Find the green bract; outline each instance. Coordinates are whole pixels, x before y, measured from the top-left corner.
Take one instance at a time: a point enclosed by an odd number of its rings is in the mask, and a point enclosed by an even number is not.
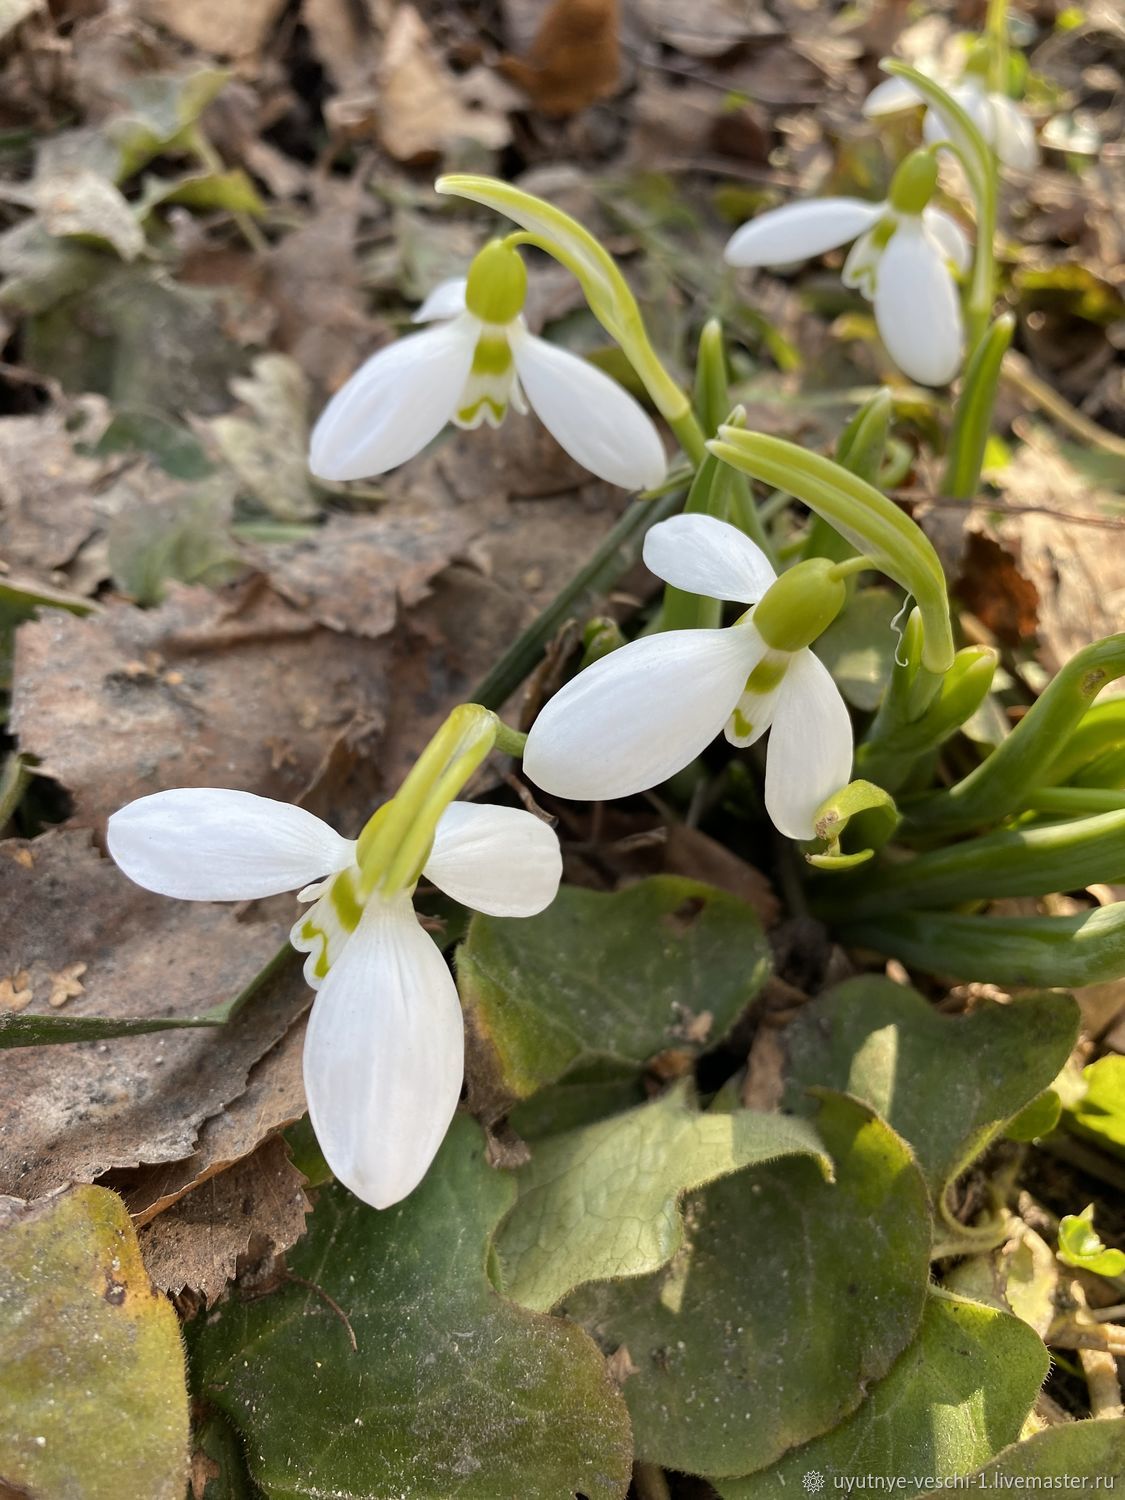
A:
[[[793,494],[835,528],[878,569],[894,579],[916,599],[924,627],[923,661],[929,670],[942,673],[951,665],[954,653],[944,572],[931,543],[910,519],[874,487],[831,460],[809,452],[785,440],[723,426],[717,440],[708,445],[717,456],[755,478]]]

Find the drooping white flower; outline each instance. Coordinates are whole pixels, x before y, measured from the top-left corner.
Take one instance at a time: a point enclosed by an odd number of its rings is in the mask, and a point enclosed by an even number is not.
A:
[[[456,988],[444,957],[415,917],[409,890],[389,897],[364,893],[355,844],[300,807],[231,789],[172,789],[135,800],[109,818],[108,851],[127,876],[145,889],[186,900],[245,900],[294,890],[310,905],[289,934],[294,947],[307,955],[303,974],[316,993],[304,1047],[304,1082],[313,1129],[330,1168],[357,1196],[378,1209],[408,1195],[426,1173],[457,1107],[463,1075],[463,1024]],[[441,816],[423,874],[447,894],[476,910],[499,916],[530,916],[554,899],[562,872],[558,838],[548,824],[521,810],[453,801]]]
[[[516,251],[497,241],[478,254],[466,278],[445,282],[429,294],[414,320],[435,325],[380,350],[365,363],[330,401],[312,433],[309,463],[314,475],[339,482],[382,474],[420,452],[450,421],[464,428],[500,425],[510,405],[523,414],[531,407],[562,447],[578,462],[605,481],[630,489],[654,488],[664,480],[667,464],[659,433],[638,402],[615,381],[587,361],[530,333],[522,316],[527,274]]]
[[[724,251],[727,262],[737,267],[782,266],[854,241],[841,275],[845,285],[859,290],[873,304],[878,331],[892,359],[907,376],[923,385],[943,385],[955,377],[964,353],[964,330],[955,272],[967,270],[971,255],[965,236],[953,218],[929,202],[937,172],[927,153],[917,153],[899,169],[888,200],[877,204],[843,196],[790,204],[761,215],[736,230]],[[920,184],[902,175],[908,171],[921,179]]]
[[[773,726],[767,753],[765,800],[768,813],[780,832],[798,840],[815,837],[813,814],[823,801],[847,782],[853,757],[850,715],[829,672],[806,645],[788,651],[766,639],[752,610],[728,628],[671,631],[636,639],[588,667],[549,700],[532,727],[524,752],[524,768],[531,781],[552,794],[578,800],[600,800],[630,795],[660,784],[692,761],[722,729],[732,744],[748,747]],[[765,596],[777,577],[761,550],[735,527],[714,518],[689,513],[656,524],[645,538],[644,559],[651,572],[679,588],[708,597],[754,604]]]
[[[962,107],[1003,164],[1016,171],[1030,172],[1039,164],[1039,154],[1034,124],[1016,101],[1004,93],[989,89],[986,78],[976,71],[969,71],[959,81],[945,86],[950,97]],[[928,104],[909,79],[891,77],[878,85],[864,102],[863,111],[868,117],[877,118],[926,104],[923,126],[923,138],[933,146],[956,137],[955,122],[945,116],[937,106]]]

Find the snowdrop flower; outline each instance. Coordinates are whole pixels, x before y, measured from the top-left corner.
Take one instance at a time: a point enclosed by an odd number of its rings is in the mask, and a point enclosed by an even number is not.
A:
[[[430,293],[414,320],[435,325],[380,350],[334,396],[313,429],[309,463],[314,475],[339,482],[385,473],[418,453],[451,421],[464,428],[501,424],[509,405],[524,414],[530,405],[561,446],[578,462],[605,481],[632,490],[658,486],[666,475],[666,459],[658,431],[636,400],[615,381],[587,361],[530,333],[522,316],[528,277],[517,251],[496,240],[475,256],[467,278],[445,282]]]
[[[946,91],[965,111],[1002,163],[1013,170],[1030,173],[1039,164],[1039,154],[1034,125],[1017,102],[1004,93],[989,89],[986,73],[971,65],[961,80],[946,86]],[[909,79],[891,77],[878,85],[866,99],[862,109],[867,116],[877,118],[926,103]],[[936,107],[928,106],[923,119],[923,137],[931,145],[938,145],[953,138],[955,126]]]
[[[656,524],[645,538],[644,559],[651,571],[678,588],[709,597],[758,604],[730,628],[670,631],[636,639],[585,669],[549,701],[534,723],[524,751],[524,769],[532,781],[550,793],[582,801],[630,795],[660,784],[692,761],[723,728],[731,744],[748,747],[772,727],[767,759],[764,802],[779,831],[795,839],[813,839],[815,809],[848,781],[853,754],[850,716],[829,671],[807,647],[840,611],[846,591],[825,559],[799,564],[778,580],[762,551],[733,525],[704,515],[686,514]]]
[[[387,894],[370,890],[360,863],[367,834],[350,841],[303,808],[232,789],[169,789],[138,799],[111,816],[108,827],[108,851],[127,876],[143,888],[187,901],[240,901],[296,890],[300,901],[312,903],[291,929],[290,941],[306,958],[303,975],[317,993],[308,1025],[303,1064],[309,1112],[319,1144],[334,1174],[362,1200],[381,1209],[407,1196],[426,1173],[458,1104],[463,1074],[463,1023],[456,987],[443,955],[415,918],[410,888]],[[445,893],[475,910],[501,916],[529,916],[551,904],[560,882],[561,859],[557,836],[546,823],[521,810],[452,801],[440,818],[422,873]]]
[[[952,380],[962,364],[964,334],[958,288],[952,271],[965,272],[971,259],[968,244],[955,220],[929,202],[936,185],[937,166],[932,153],[924,149],[909,156],[896,172],[887,202],[874,203],[845,196],[794,203],[758,216],[737,230],[726,247],[725,260],[737,267],[781,265],[820,254],[854,240],[841,276],[846,286],[859,289],[873,304],[877,328],[890,356],[908,377],[924,385],[942,385]]]

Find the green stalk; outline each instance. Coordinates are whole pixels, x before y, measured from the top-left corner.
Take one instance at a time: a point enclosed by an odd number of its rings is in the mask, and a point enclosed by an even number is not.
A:
[[[1125,810],[1120,809],[1071,821],[1007,830],[920,855],[908,861],[890,864],[849,881],[845,892],[828,894],[817,911],[828,918],[851,921],[906,909],[1008,897],[1034,896],[1082,888],[1095,883],[1113,884],[1125,878]]]
[[[716,628],[721,624],[722,601],[682,590],[668,583],[665,588],[661,616],[661,627],[664,631],[697,628]],[[734,472],[711,454],[707,454],[692,483],[683,513],[711,516],[723,520],[727,520],[727,502],[731,479],[736,477]]]
[[[952,133],[960,138],[942,144],[960,156],[970,181],[977,212],[977,231],[975,255],[966,304],[967,339],[970,348],[975,348],[983,336],[991,317],[995,293],[995,246],[998,204],[998,177],[996,157],[965,110],[935,81],[906,63],[887,61],[881,64],[886,72],[909,80],[932,108],[953,127]]]
[[[1099,692],[1109,682],[1125,674],[1125,634],[1114,635],[1084,648],[1068,661],[1012,731],[982,764],[950,789],[930,795],[906,809],[904,832],[954,831],[996,822],[1021,807],[1029,790],[1050,781],[1053,764],[1064,752],[1067,741]]]
[[[928,912],[905,912],[841,925],[835,933],[846,945],[873,949],[918,970],[961,981],[982,981],[1010,987],[1070,988],[1125,979],[1125,901],[1066,917],[1009,918]]]
[[[996,319],[974,349],[965,372],[960,393],[956,401],[945,470],[944,491],[951,498],[968,500],[975,496],[991,427],[1002,362],[1011,342],[1015,327],[1015,318],[1010,312]]]

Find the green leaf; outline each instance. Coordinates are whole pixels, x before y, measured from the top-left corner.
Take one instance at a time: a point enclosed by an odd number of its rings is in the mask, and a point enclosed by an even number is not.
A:
[[[808,1123],[780,1115],[747,1111],[701,1113],[690,1106],[681,1088],[629,1112],[539,1143],[529,1164],[518,1171],[519,1198],[494,1241],[502,1291],[524,1306],[547,1311],[581,1283],[651,1273],[665,1264],[682,1245],[684,1227],[678,1207],[680,1197],[734,1171],[787,1155],[806,1154],[818,1158],[825,1176],[831,1177],[831,1164]]]
[[[167,473],[184,480],[202,479],[212,473],[214,468],[197,437],[187,426],[161,412],[139,407],[116,410],[92,451],[98,456],[120,452],[145,452]]]
[[[1003,1133],[1006,1139],[1024,1142],[1034,1141],[1050,1133],[1058,1125],[1062,1109],[1062,1101],[1055,1089],[1046,1089],[1021,1110],[1004,1128]]]
[[[802,1108],[802,1091],[812,1085],[840,1089],[861,1098],[877,1110],[912,1147],[935,1196],[1057,1076],[1077,1039],[1080,1012],[1068,995],[1031,995],[1005,1005],[987,1004],[967,1015],[942,1016],[915,991],[881,977],[867,976],[844,982],[802,1009],[786,1033],[791,1071],[791,1105]]]
[[[144,221],[158,206],[178,204],[200,211],[224,210],[230,213],[260,216],[265,213],[265,206],[252,181],[241,168],[226,171],[204,171],[173,179],[150,177],[145,179],[142,195],[136,209],[138,217]]]
[[[221,1020],[208,1018],[112,1019],[89,1016],[40,1015],[19,1012],[0,1014],[0,1049],[109,1039],[120,1036],[136,1035],[171,1029],[211,1026],[222,1024]]]
[[[815,652],[829,669],[846,700],[861,710],[872,711],[878,706],[893,666],[897,640],[891,621],[901,609],[902,599],[883,588],[864,588],[857,591],[842,613],[815,643]]]
[[[169,1303],[153,1289],[141,1259],[136,1237],[121,1199],[106,1189],[82,1186],[26,1206],[14,1199],[0,1200],[0,1406],[6,1415],[0,1431],[0,1473],[5,1484],[35,1496],[74,1496],[86,1500],[115,1500],[140,1495],[156,1500],[182,1500],[186,1478],[188,1412],[179,1324]]]
[[[487,1086],[503,1097],[523,1099],[572,1070],[597,1060],[615,1064],[618,1077],[634,1073],[666,1047],[700,1050],[685,1038],[684,1021],[710,1014],[709,1042],[719,1039],[760,989],[769,971],[768,947],[756,915],[745,902],[698,881],[658,875],[612,895],[564,886],[552,906],[538,916],[514,921],[475,915],[457,957],[458,981],[469,1024],[489,1077]]]
[[[252,1484],[247,1472],[240,1438],[228,1421],[218,1412],[208,1409],[194,1420],[192,1433],[193,1475],[202,1474],[206,1476],[201,1496],[189,1491],[190,1500],[258,1500],[260,1493]]]
[[[966,981],[980,981],[1007,986],[1073,988],[1125,978],[1125,901],[1067,916],[1011,917],[930,912],[898,912],[853,922],[840,919],[837,936],[848,945],[875,949],[928,973]]]
[[[1065,1215],[1060,1221],[1058,1233],[1058,1256],[1065,1264],[1107,1277],[1118,1277],[1125,1271],[1125,1252],[1105,1247],[1094,1227],[1094,1208],[1092,1204],[1077,1215]]]
[[[132,208],[118,189],[104,177],[89,169],[76,169],[40,180],[35,183],[35,196],[41,225],[52,236],[94,243],[114,250],[123,260],[133,261],[145,248],[144,234]]]
[[[1047,1428],[1008,1448],[981,1469],[969,1488],[969,1493],[1005,1490],[1012,1491],[1049,1488],[1074,1493],[1098,1492],[1092,1484],[1088,1487],[1075,1481],[1101,1479],[1100,1491],[1108,1493],[1116,1489],[1116,1481],[1125,1479],[1125,1417],[1067,1423]],[[1053,1485],[1019,1483],[1032,1479],[1058,1481]]]
[[[635,1371],[624,1384],[640,1458],[692,1473],[743,1474],[774,1462],[791,1448],[833,1428],[860,1405],[869,1382],[882,1378],[915,1336],[925,1303],[931,1226],[926,1186],[907,1145],[860,1102],[826,1095],[816,1124],[836,1167],[836,1183],[826,1183],[815,1162],[794,1157],[723,1178],[685,1207],[686,1245],[665,1270],[642,1278],[586,1288],[567,1300],[566,1311],[591,1330],[606,1351],[625,1349]]]
[[[261,1299],[228,1305],[191,1330],[196,1384],[205,1398],[227,1414],[244,1437],[250,1473],[272,1500],[331,1495],[337,1500],[409,1495],[411,1500],[496,1500],[500,1496],[550,1500],[579,1493],[591,1500],[623,1500],[629,1482],[631,1447],[627,1414],[599,1355],[582,1330],[557,1319],[519,1309],[495,1294],[485,1274],[489,1239],[516,1194],[514,1182],[485,1165],[483,1134],[470,1119],[459,1116],[423,1184],[405,1201],[380,1213],[338,1187],[323,1189],[306,1237],[287,1258],[291,1272],[305,1279]]]
[[[805,1474],[825,1475],[830,1488],[835,1480],[867,1476],[892,1481],[904,1475],[946,1479],[971,1472],[1018,1438],[1023,1422],[1048,1371],[1049,1357],[1041,1340],[1018,1318],[964,1299],[932,1294],[927,1302],[919,1334],[885,1379],[876,1384],[859,1410],[834,1430],[789,1454],[778,1464],[740,1479],[717,1481],[722,1500],[771,1500],[780,1495],[801,1494]]]
[[[1108,1054],[1085,1068],[1082,1073],[1086,1084],[1086,1093],[1066,1114],[1066,1125],[1075,1133],[1090,1139],[1114,1155],[1125,1156],[1125,1056]]]
[[[246,566],[230,533],[233,481],[227,475],[213,475],[190,490],[178,491],[164,501],[124,507],[111,519],[108,528],[108,558],[113,578],[119,589],[144,606],[156,605],[164,598],[168,580],[219,585],[243,571]]]

